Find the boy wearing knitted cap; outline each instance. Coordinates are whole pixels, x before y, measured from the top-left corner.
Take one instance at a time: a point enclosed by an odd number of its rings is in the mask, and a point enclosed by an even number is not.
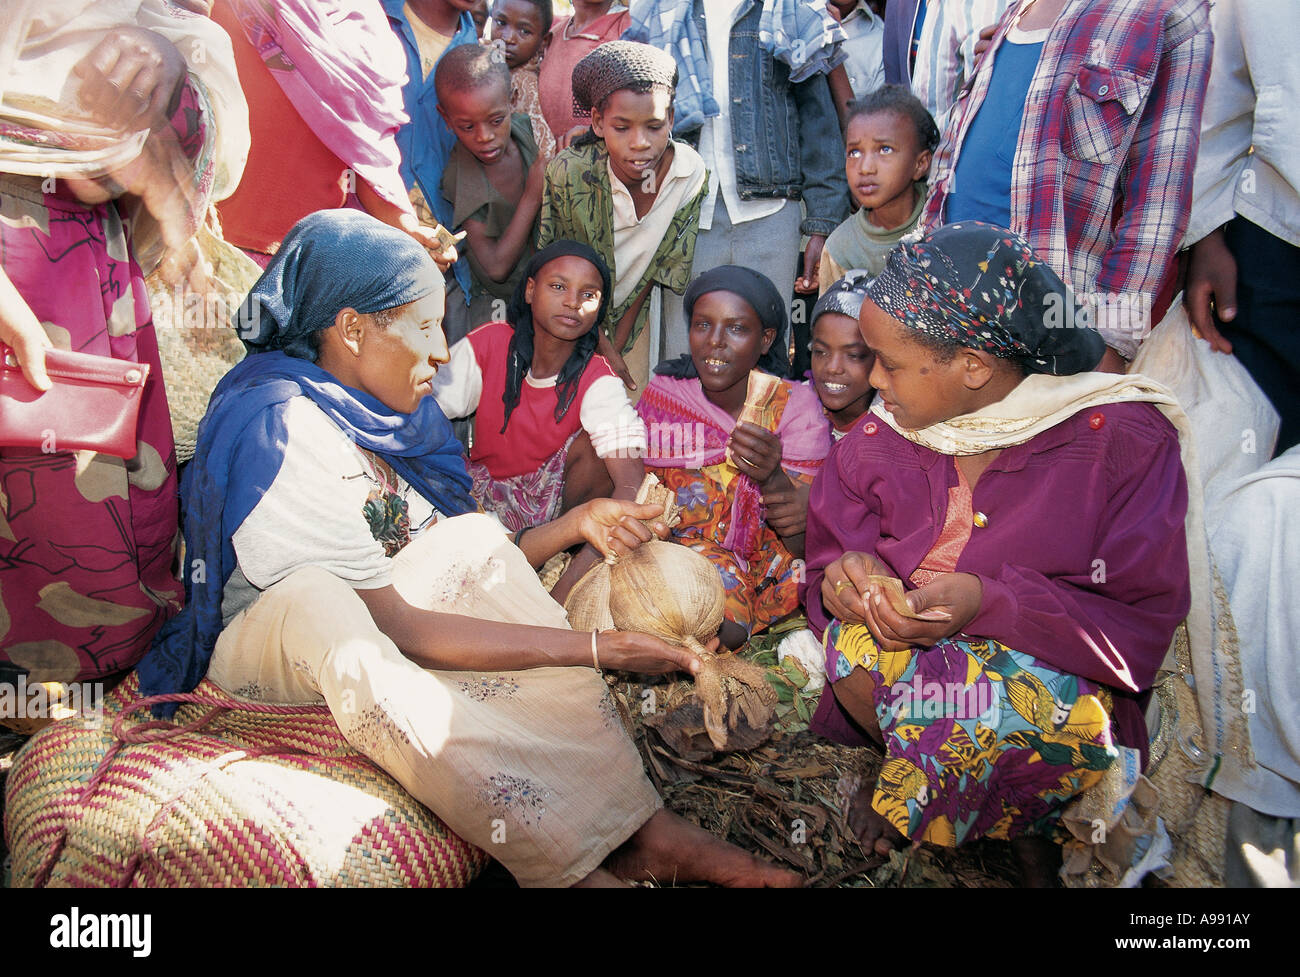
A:
[[[707,192],[707,172],[700,156],[688,144],[671,139],[676,67],[671,55],[644,44],[620,41],[604,44],[583,58],[573,70],[574,107],[591,118],[591,130],[556,158],[547,170],[538,247],[564,237],[591,245],[611,269],[614,296],[602,324],[600,351],[633,392],[642,388],[649,376],[650,296],[658,285],[681,294],[690,280],[701,203]]]

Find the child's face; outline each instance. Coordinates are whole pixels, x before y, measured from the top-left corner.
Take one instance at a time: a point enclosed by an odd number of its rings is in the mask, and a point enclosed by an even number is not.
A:
[[[850,121],[846,134],[846,175],[852,196],[859,206],[869,211],[881,208],[905,195],[914,182],[925,176],[929,169],[932,153],[921,147],[915,126],[906,118],[895,112],[879,112],[866,115],[859,115]]]
[[[592,127],[594,134],[605,141],[613,171],[624,186],[644,185],[646,193],[657,193],[657,187],[648,176],[653,170],[659,176],[658,170],[670,140],[673,117],[671,96],[661,88],[639,94],[628,90],[616,91],[607,99],[603,108],[592,110]]]
[[[453,133],[479,161],[489,166],[503,158],[509,143],[511,110],[509,103],[509,86],[502,81],[493,80],[470,90],[453,90],[446,92],[439,102],[438,111]]]
[[[551,260],[541,267],[536,275],[526,280],[525,299],[531,307],[534,328],[542,330],[563,341],[575,341],[590,332],[595,324],[600,307],[603,283],[598,269],[587,260],[575,255],[566,255]]]
[[[967,390],[961,380],[962,357],[959,353],[947,362],[938,359],[930,348],[907,336],[907,328],[869,299],[863,304],[859,322],[861,334],[876,359],[870,373],[870,383],[880,394],[884,407],[891,412],[900,426],[909,430],[918,430],[967,412]]]
[[[477,36],[481,41],[484,35],[485,28],[488,17],[488,6],[486,0],[476,0],[470,12],[475,25]]]
[[[875,359],[862,337],[857,319],[835,312],[826,312],[817,318],[813,328],[811,347],[811,370],[817,394],[823,405],[828,411],[862,414],[868,409],[873,392],[869,379]]]
[[[492,11],[492,38],[503,42],[507,66],[512,69],[528,63],[534,57],[541,46],[544,38],[541,28],[541,18],[536,6],[526,0],[497,0]]]
[[[731,399],[738,391],[742,400],[747,387],[749,374],[775,339],[775,330],[764,328],[755,310],[740,296],[727,291],[713,291],[700,296],[693,307],[688,333],[691,357],[706,395],[713,402]]]

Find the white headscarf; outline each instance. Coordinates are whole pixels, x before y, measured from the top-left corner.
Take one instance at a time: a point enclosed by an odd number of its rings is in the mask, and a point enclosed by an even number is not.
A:
[[[163,36],[177,47],[213,116],[203,153],[215,162],[211,197],[218,200],[232,193],[241,178],[249,147],[248,111],[238,79],[231,44],[222,28],[207,18],[168,0],[5,0],[0,6],[0,171],[37,176],[94,178],[106,175],[134,159],[143,147],[147,131],[125,134],[99,126],[79,107],[77,79],[72,70],[99,42],[105,31],[124,26],[146,28]]]

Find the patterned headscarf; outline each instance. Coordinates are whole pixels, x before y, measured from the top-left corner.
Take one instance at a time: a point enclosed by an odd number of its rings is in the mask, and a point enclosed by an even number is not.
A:
[[[1087,312],[1076,304],[1073,294],[1056,273],[1034,255],[1026,241],[1014,232],[981,222],[969,221],[942,226],[914,243],[900,243],[888,256],[885,269],[869,287],[867,295],[878,306],[911,329],[1019,363],[1029,372],[1068,376],[1096,368],[1106,348],[1100,334],[1087,325]]]
[[[618,40],[602,44],[585,56],[575,65],[572,75],[573,102],[576,116],[589,116],[592,110],[601,106],[613,93],[622,90],[645,93],[660,87],[673,94],[678,78],[676,63],[671,54],[642,43]]]
[[[813,309],[809,324],[814,327],[818,318],[825,313],[835,313],[847,316],[855,320],[859,318],[861,307],[868,294],[868,290],[874,279],[869,272],[859,269],[847,271],[840,279],[836,280],[818,300]]]

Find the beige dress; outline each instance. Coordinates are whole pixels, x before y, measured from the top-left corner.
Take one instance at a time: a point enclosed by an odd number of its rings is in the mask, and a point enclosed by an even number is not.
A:
[[[321,567],[297,568],[230,621],[218,641],[208,675],[228,692],[261,701],[327,703],[346,738],[383,768],[460,835],[496,857],[523,886],[571,885],[586,876],[662,806],[622,725],[603,678],[591,668],[574,667],[486,673],[424,670],[405,657],[377,627],[351,585]],[[478,513],[441,520],[421,533],[393,558],[392,584],[413,607],[481,619],[559,628],[569,627],[564,610],[545,592],[523,555],[496,521]]]

